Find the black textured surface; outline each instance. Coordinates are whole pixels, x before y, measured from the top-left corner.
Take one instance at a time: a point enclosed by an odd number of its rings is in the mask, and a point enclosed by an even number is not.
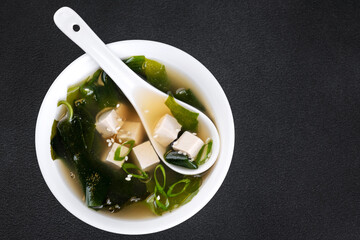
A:
[[[164,232],[140,237],[120,236],[123,239],[360,239],[360,55],[360,1],[211,1],[96,1],[36,1],[2,0],[0,4],[0,113],[1,146],[0,239],[117,239],[119,236],[96,229],[75,218],[57,202],[42,178],[35,155],[34,138],[36,118],[42,99],[51,83],[64,68],[83,52],[63,35],[53,23],[52,16],[59,7],[67,5],[75,9],[106,43],[126,39],[148,39],[168,43],[188,52],[209,68],[221,84],[231,103],[236,124],[236,144],[233,161],[228,175],[219,191],[206,207],[188,221]]]

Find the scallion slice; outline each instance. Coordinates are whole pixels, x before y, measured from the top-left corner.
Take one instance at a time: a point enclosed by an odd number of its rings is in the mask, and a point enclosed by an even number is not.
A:
[[[122,165],[122,169],[128,174],[131,174],[132,176],[133,177],[144,180],[149,178],[148,174],[142,170],[137,166],[135,164],[129,163],[125,163]],[[140,172],[140,174],[137,174],[129,172],[130,169],[136,169],[134,170]]]
[[[167,196],[170,197],[175,197],[179,195],[185,191],[188,186],[190,182],[190,180],[188,179],[183,179],[179,181],[170,186],[167,192]],[[180,191],[176,193],[172,193],[172,192],[177,185],[183,183],[184,183],[184,185],[181,191]]]
[[[127,141],[119,146],[116,150],[114,156],[114,160],[119,161],[123,160],[131,151],[134,146],[135,142],[134,140],[131,140]],[[130,145],[129,148],[129,149],[125,155],[121,156],[120,155],[122,146],[124,146],[125,145]]]
[[[209,157],[209,155],[212,149],[212,145],[213,141],[211,139],[209,142],[202,146],[202,147],[198,153],[195,159],[195,163],[198,165],[200,165],[204,164]]]
[[[156,206],[157,206],[164,210],[168,210],[168,208],[170,204],[169,199],[165,191],[158,189],[158,184],[155,188],[154,192],[155,196],[155,200]]]
[[[160,164],[157,166],[156,167],[154,171],[154,178],[156,186],[154,187],[157,188],[160,192],[164,192],[165,193],[164,189],[166,184],[166,175],[164,167]],[[162,173],[163,177],[163,186],[160,185],[158,180],[157,177],[157,170],[160,169]]]
[[[66,100],[63,100],[59,101],[57,105],[58,107],[63,104],[67,107],[68,113],[68,120],[71,121],[73,117],[73,109],[69,102],[65,101]]]

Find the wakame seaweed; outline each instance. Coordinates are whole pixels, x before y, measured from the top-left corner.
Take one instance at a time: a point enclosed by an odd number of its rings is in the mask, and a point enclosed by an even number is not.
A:
[[[205,108],[201,103],[196,97],[191,90],[192,89],[178,89],[174,95],[175,98],[180,100],[204,112],[205,110]]]
[[[156,61],[149,59],[148,59],[143,56],[134,56],[124,60],[124,63],[136,73],[143,77],[146,81],[161,91],[165,92],[165,93],[170,90],[170,85],[167,74],[166,69],[164,65]]]
[[[123,205],[132,197],[144,197],[146,193],[146,186],[142,183],[138,181],[125,182],[126,173],[113,168],[99,159],[97,159],[96,149],[93,145],[95,132],[95,117],[85,108],[91,105],[98,105],[95,98],[87,101],[83,98],[72,101],[73,105],[61,100],[60,104],[67,103],[68,111],[71,109],[73,116],[68,116],[60,121],[54,123],[57,130],[51,140],[51,144],[54,155],[64,160],[66,164],[74,167],[80,180],[85,197],[86,203],[89,207],[96,209],[101,208],[104,204],[109,202],[113,205]],[[105,101],[104,102],[110,103],[111,101]],[[108,107],[105,103],[104,107]]]
[[[195,162],[191,161],[189,157],[186,155],[181,154],[183,153],[178,153],[178,151],[170,150],[169,151],[165,153],[164,158],[166,161],[172,164],[180,166],[191,169],[197,169],[198,167],[198,166]]]

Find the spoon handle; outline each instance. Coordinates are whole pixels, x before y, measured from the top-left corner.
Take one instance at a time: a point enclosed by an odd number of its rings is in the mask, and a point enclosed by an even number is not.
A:
[[[75,11],[68,7],[61,7],[54,15],[54,21],[59,29],[97,62],[99,63],[101,67],[117,84],[131,102],[132,94],[136,87],[141,85],[143,81],[136,81],[139,77],[126,66],[104,43]]]

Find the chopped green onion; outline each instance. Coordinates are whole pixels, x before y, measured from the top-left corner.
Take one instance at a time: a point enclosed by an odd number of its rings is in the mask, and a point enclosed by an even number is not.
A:
[[[132,176],[133,177],[141,179],[148,179],[149,177],[147,173],[143,171],[137,166],[135,164],[129,163],[124,163],[122,166],[122,168],[127,174],[131,174]],[[131,169],[134,169],[140,172],[141,174],[142,175],[138,174],[130,173],[131,172],[127,171]]]
[[[155,197],[156,206],[157,206],[164,210],[167,210],[170,204],[169,199],[165,191],[158,189],[158,186],[156,186],[154,191]],[[165,201],[163,200],[165,197]]]
[[[63,104],[66,106],[69,114],[68,115],[69,121],[71,121],[73,117],[73,109],[71,105],[66,101],[64,100],[60,100],[62,101],[59,101],[57,105],[58,107]]]
[[[166,175],[164,167],[160,164],[155,168],[154,173],[154,177],[156,186],[154,187],[157,188],[160,192],[164,192],[165,194],[164,190],[166,183]],[[163,175],[163,186],[160,185],[157,178],[157,170],[160,169]]]
[[[190,182],[190,180],[188,179],[183,179],[179,181],[170,186],[167,192],[167,196],[170,197],[174,197],[179,195],[185,191],[188,186]],[[180,191],[176,193],[172,193],[172,192],[177,185],[183,183],[184,183],[184,186],[181,191]]]
[[[119,146],[116,150],[114,156],[114,160],[119,161],[123,160],[131,151],[134,146],[135,142],[134,140],[131,140],[127,141]],[[124,156],[120,156],[122,146],[127,145],[127,144],[131,145],[129,146],[129,150],[127,152]]]
[[[209,157],[209,155],[212,149],[212,145],[213,141],[211,139],[209,142],[202,146],[202,147],[198,153],[195,159],[195,163],[198,165],[200,165],[204,164]]]

